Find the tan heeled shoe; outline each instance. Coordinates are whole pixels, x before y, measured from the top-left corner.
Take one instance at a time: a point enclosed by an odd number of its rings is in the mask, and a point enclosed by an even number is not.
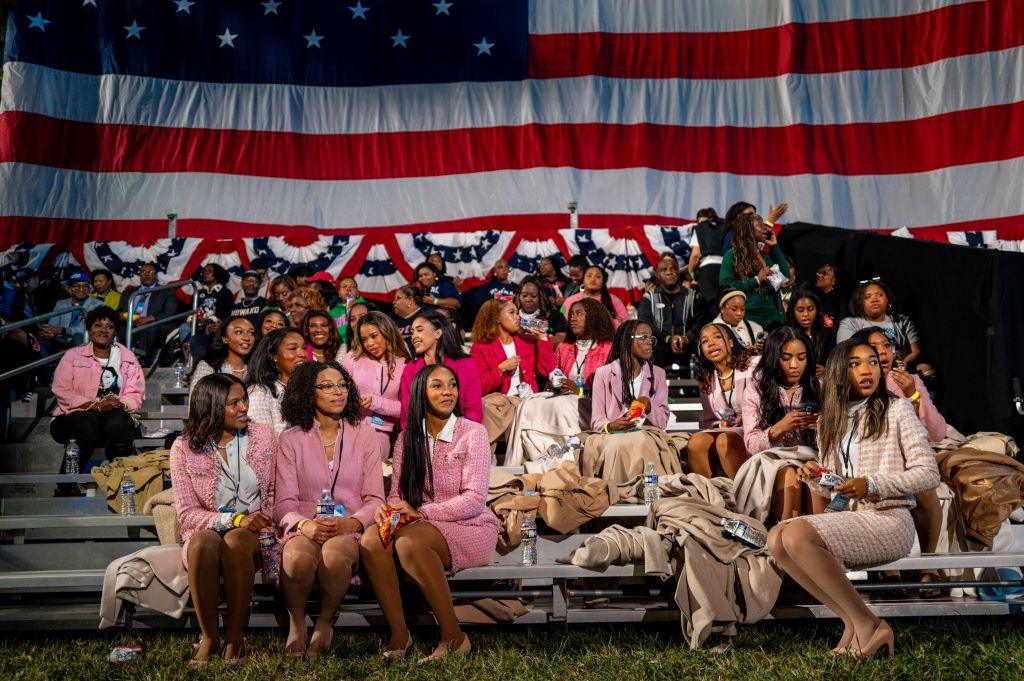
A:
[[[839,644],[830,651],[830,654],[835,656],[849,654],[854,640],[854,632],[852,628],[844,628]]]
[[[410,634],[406,645],[404,648],[397,650],[385,650],[381,656],[385,659],[404,659],[407,655],[413,644],[413,641]]]
[[[441,645],[430,655],[417,660],[417,664],[424,664],[439,661],[450,655],[450,656],[461,657],[469,654],[471,650],[471,644],[468,635],[463,633],[462,640],[457,646],[453,647],[451,642],[445,645]]]
[[[860,657],[870,658],[883,647],[887,647],[889,656],[892,656],[894,652],[894,634],[891,628],[884,620],[880,620],[874,631],[865,645],[859,647],[851,646],[851,654]]]

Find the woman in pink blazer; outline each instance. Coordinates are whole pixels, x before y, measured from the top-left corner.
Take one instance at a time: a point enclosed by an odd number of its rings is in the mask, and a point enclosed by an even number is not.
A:
[[[237,664],[246,659],[243,631],[248,618],[256,567],[260,557],[258,533],[265,528],[276,529],[272,516],[277,446],[272,428],[249,422],[246,387],[238,378],[225,374],[212,374],[201,379],[194,388],[182,434],[173,444],[170,453],[171,479],[183,544],[182,557],[187,570],[191,595],[202,635],[190,665],[205,665],[221,646],[218,607],[222,577],[227,601],[223,655],[225,660]]]
[[[386,507],[380,507],[375,518],[378,523],[387,522],[390,510],[418,519],[398,529],[386,547],[375,527],[362,535],[361,553],[370,581],[392,632],[384,657],[404,657],[413,643],[404,616],[395,558],[428,601],[441,629],[441,641],[433,653],[422,661],[469,653],[470,639],[460,630],[446,577],[466,568],[487,565],[493,556],[498,534],[499,521],[486,505],[490,457],[485,427],[457,415],[459,384],[457,374],[445,365],[422,368],[413,381],[409,405],[409,424],[396,446],[391,489]]]
[[[612,318],[601,304],[590,298],[583,298],[572,305],[569,315],[569,331],[564,342],[556,348],[556,365],[570,380],[561,387],[561,392],[577,392],[576,386],[581,385],[586,392],[591,388],[594,374],[599,367],[604,365],[611,351],[615,328]]]
[[[555,365],[552,342],[547,335],[532,327],[525,329],[521,326],[519,310],[512,301],[490,300],[482,305],[474,323],[471,353],[479,371],[483,400],[483,424],[487,429],[493,453],[498,440],[506,438],[513,427],[523,385],[529,388],[527,394],[538,393]]]
[[[85,322],[89,343],[69,349],[61,358],[54,373],[52,388],[57,403],[50,429],[54,439],[64,445],[75,438],[83,461],[88,462],[96,446],[106,443],[107,459],[134,454],[134,441],[137,429],[130,414],[139,409],[145,397],[145,384],[142,370],[135,356],[128,348],[114,341],[118,319],[117,312],[106,306],[100,306],[88,312]]]
[[[698,338],[698,350],[700,354],[700,395],[702,406],[701,432],[692,435],[687,448],[688,461],[692,471],[710,478],[720,472],[731,479],[750,456],[743,441],[742,408],[745,393],[754,385],[752,377],[758,361],[724,324],[712,323],[703,327]]]
[[[285,533],[281,585],[291,624],[285,650],[291,655],[314,657],[331,646],[335,616],[359,563],[358,541],[363,530],[373,524],[373,515],[384,499],[382,464],[385,453],[373,428],[362,423],[359,417],[360,394],[350,375],[334,361],[303,363],[293,372],[282,401],[282,416],[294,426],[281,433],[274,517]],[[306,604],[316,580],[320,598],[320,614],[307,649],[306,640]],[[334,506],[333,516],[319,517],[318,502],[326,490]]]
[[[406,363],[410,360],[409,352],[394,322],[383,313],[370,310],[354,326],[350,334],[350,350],[340,364],[351,374],[360,395],[360,413],[363,423],[374,429],[385,452],[390,453],[401,411],[401,381]]]
[[[411,342],[418,358],[406,364],[401,378],[401,395],[402,411],[400,417],[402,428],[406,423],[406,414],[412,382],[417,373],[426,365],[443,364],[449,367],[458,375],[460,386],[459,402],[462,413],[467,419],[480,423],[483,417],[482,400],[479,372],[475,361],[463,351],[458,336],[447,317],[435,311],[427,311],[413,319]]]
[[[654,365],[651,360],[656,339],[649,324],[635,320],[628,320],[617,329],[609,363],[595,371],[593,389],[592,430],[612,433],[633,431],[633,422],[625,420],[621,417],[635,399],[644,404],[646,419],[644,423],[663,429],[668,425],[669,417],[667,382],[664,370]]]

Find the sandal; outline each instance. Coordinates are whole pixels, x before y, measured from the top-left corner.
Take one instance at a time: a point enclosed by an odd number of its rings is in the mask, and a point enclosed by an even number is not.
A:
[[[919,590],[919,597],[925,599],[932,599],[941,597],[942,593],[941,588],[923,588]],[[938,583],[943,581],[941,577],[937,571],[930,571],[921,573],[920,583]]]
[[[217,657],[221,646],[221,642],[219,642],[211,649],[209,657],[205,660],[200,660],[196,659],[201,647],[201,643],[192,643],[194,653],[187,663],[188,668],[201,668],[207,666],[213,658]]]

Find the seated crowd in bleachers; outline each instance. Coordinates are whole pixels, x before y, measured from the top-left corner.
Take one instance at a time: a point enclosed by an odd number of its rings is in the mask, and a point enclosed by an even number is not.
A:
[[[486,504],[489,465],[520,465],[539,473],[558,466],[573,436],[584,439],[576,460],[589,472],[615,486],[649,473],[749,480],[770,458],[763,453],[783,451],[792,464],[770,469],[768,548],[785,571],[844,620],[843,650],[873,652],[892,634],[842,583],[844,567],[883,563],[909,554],[915,533],[923,550],[934,551],[939,533],[938,473],[929,443],[944,439],[947,426],[927,390],[932,371],[914,321],[893,311],[894,296],[878,278],[859,284],[845,310],[834,264],[819,268],[814,284],[799,288],[776,240],[778,210],[765,222],[750,204],[736,204],[723,227],[712,209],[702,212],[686,272],[673,252],[662,253],[635,308],[608,291],[606,271],[576,255],[564,277],[555,258],[541,258],[536,273],[515,284],[502,260],[482,286],[465,292],[434,255],[415,267],[415,281],[397,290],[389,306],[360,295],[356,281],[302,268],[271,279],[258,262],[242,275],[242,293],[232,297],[223,268],[206,264],[199,276],[201,320],[180,337],[191,374],[188,417],[170,452],[172,480],[185,547],[189,581],[203,636],[193,661],[201,664],[222,649],[225,658],[244,659],[243,614],[261,555],[256,536],[267,528],[277,531],[281,589],[289,614],[288,653],[315,655],[330,645],[331,625],[353,574],[363,569],[392,629],[385,655],[403,656],[410,645],[395,565],[400,564],[429,602],[441,629],[441,642],[430,658],[467,653],[471,644],[455,618],[445,576],[491,561],[499,523]],[[84,457],[103,445],[108,458],[132,454],[145,387],[142,368],[155,360],[170,329],[159,321],[178,309],[172,290],[139,297],[131,350],[121,343],[130,291],[117,292],[110,272],[71,273],[50,321],[1,340],[25,357],[67,349],[53,374],[55,440],[77,440]],[[703,410],[697,433],[682,434],[670,409],[669,378],[694,378]],[[2,318],[21,319],[33,312],[28,292],[8,273]],[[315,584],[320,594],[321,616],[308,642],[303,605]],[[834,495],[816,483],[823,465],[845,479]],[[222,642],[216,611],[222,572],[229,601]],[[140,291],[157,285],[156,266],[143,266]],[[381,464],[388,459],[394,471],[386,498]]]

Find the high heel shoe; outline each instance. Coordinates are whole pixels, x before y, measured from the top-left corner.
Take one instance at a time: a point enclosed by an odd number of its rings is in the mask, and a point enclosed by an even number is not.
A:
[[[882,646],[887,647],[889,656],[892,656],[894,651],[894,634],[890,626],[883,620],[879,620],[879,622],[866,644],[862,646],[851,646],[851,653],[858,657],[871,658]]]
[[[410,634],[406,645],[404,648],[396,650],[385,650],[381,656],[385,659],[404,659],[407,655],[413,644],[413,642]]]
[[[839,643],[835,648],[831,649],[830,654],[836,656],[849,654],[854,642],[854,630],[849,627],[843,629],[844,630]]]
[[[468,655],[471,650],[471,644],[468,635],[463,633],[462,640],[457,646],[453,647],[451,642],[441,645],[431,654],[418,660],[416,664],[424,664],[439,661],[450,655],[457,657]]]

